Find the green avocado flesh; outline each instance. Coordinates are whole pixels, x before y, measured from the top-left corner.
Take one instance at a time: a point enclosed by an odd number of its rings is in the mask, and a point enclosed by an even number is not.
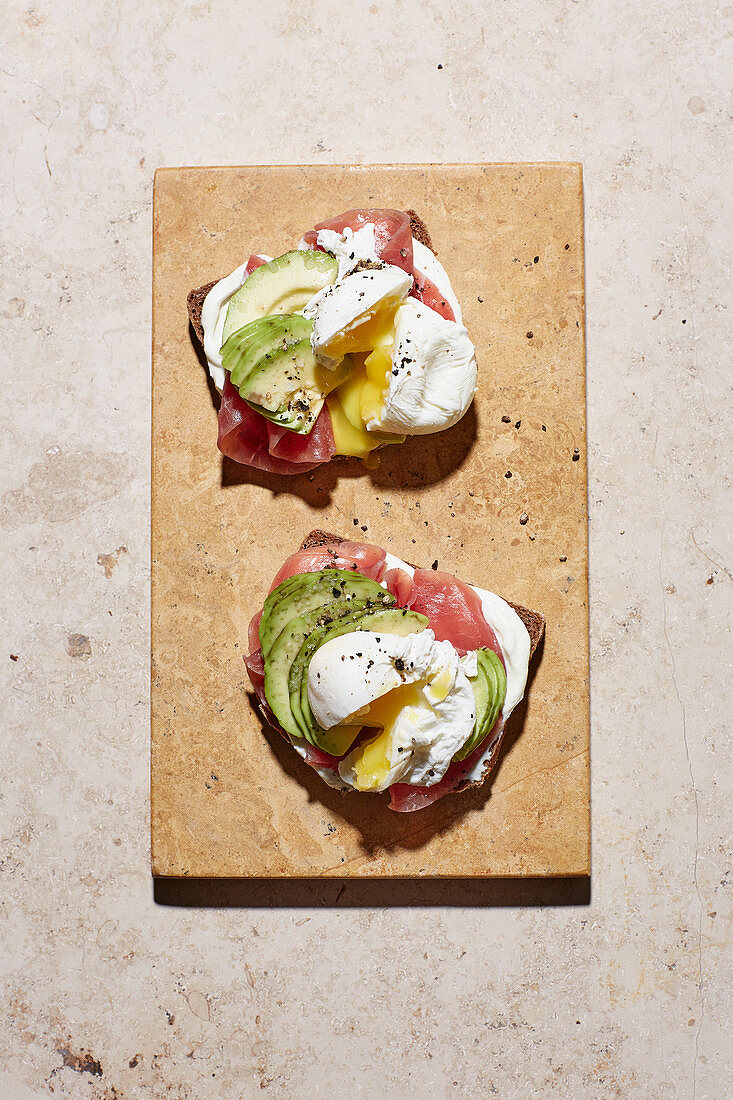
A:
[[[305,339],[309,339],[313,324],[299,314],[286,314],[260,318],[250,322],[234,332],[227,340],[222,350],[222,364],[225,370],[229,370],[231,383],[238,389],[245,386],[249,375],[260,362],[278,351],[284,350]]]
[[[347,378],[351,370],[351,363],[345,359],[331,370],[319,363],[308,338],[299,342],[279,347],[259,361],[249,373],[245,382],[238,387],[241,397],[266,418],[291,431],[301,434],[309,434],[322,409],[326,396]]]
[[[263,656],[267,656],[278,636],[291,619],[334,601],[372,600],[376,603],[382,601],[393,602],[384,588],[375,581],[349,570],[329,569],[315,573],[297,574],[285,581],[266,598],[259,628],[259,635]]]
[[[493,727],[505,700],[507,683],[505,670],[501,660],[495,652],[486,648],[477,650],[477,676],[470,679],[476,702],[476,717],[473,732],[463,746],[454,756],[454,760],[463,760],[481,744]]]
[[[290,734],[297,737],[303,736],[291,709],[289,683],[291,668],[305,640],[314,628],[328,624],[347,615],[352,615],[371,606],[368,601],[334,601],[328,604],[317,607],[301,615],[296,612],[279,634],[265,660],[264,685],[265,695],[272,710],[283,728]]]
[[[313,717],[308,700],[307,678],[310,661],[317,649],[328,640],[355,630],[378,630],[405,635],[424,629],[428,624],[427,617],[394,606],[394,597],[379,584],[357,572],[327,568],[316,572],[296,575],[285,580],[266,599],[260,626],[260,635],[265,667],[265,695],[272,710],[283,729],[293,737],[304,738],[324,751],[340,757],[349,748],[359,731],[359,726],[339,726],[327,731],[321,729]]]
[[[266,418],[291,431],[308,435],[322,409],[326,396],[346,379],[354,366],[346,356],[336,367],[328,368],[318,361],[310,342],[313,324],[299,314],[285,314],[264,317],[251,321],[230,335],[222,349],[222,364],[241,397]]]
[[[223,331],[224,343],[235,332],[254,320],[275,314],[291,314],[301,310],[317,292],[336,281],[338,266],[336,259],[328,253],[302,250],[289,252],[257,268],[249,275],[241,288],[230,298]]]

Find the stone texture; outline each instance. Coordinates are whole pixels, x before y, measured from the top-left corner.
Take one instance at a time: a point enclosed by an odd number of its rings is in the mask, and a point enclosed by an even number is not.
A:
[[[212,1097],[382,1095],[718,1098],[730,1092],[729,809],[731,550],[727,293],[730,285],[725,10],[706,1],[623,2],[352,5],[346,15],[326,3],[171,4],[9,5],[2,70],[6,154],[0,167],[5,383],[2,447],[2,726],[9,764],[2,792],[3,1048],[0,1094],[12,1097]],[[148,824],[150,273],[152,170],[162,164],[535,160],[583,161],[586,207],[593,851],[592,898],[535,884],[413,888],[397,882],[375,893],[368,883],[268,886],[255,896],[225,882],[201,894],[158,892],[158,902],[208,902],[201,908],[156,904],[149,875]],[[124,547],[109,575],[99,560]]]
[[[171,169],[156,176],[154,215],[152,578],[153,603],[152,792],[153,868],[158,875],[192,876],[549,875],[589,873],[587,507],[585,456],[585,401],[581,175],[578,165]],[[546,614],[547,638],[533,665],[528,701],[509,721],[499,769],[482,789],[443,799],[417,816],[392,813],[383,798],[334,794],[278,736],[264,742],[262,723],[248,701],[249,682],[243,665],[249,621],[263,600],[276,569],[314,526],[372,541],[405,559],[447,570]],[[286,479],[238,467],[216,451],[216,415],[184,307],[189,287],[213,268],[225,272],[237,268],[243,247],[280,255],[327,212],[376,202],[421,210],[459,298],[480,364],[478,397],[469,413],[450,431],[385,450],[371,472],[356,460],[334,462],[312,474]],[[493,255],[491,279],[479,259],[484,249]],[[519,524],[524,506],[533,513],[532,528]]]

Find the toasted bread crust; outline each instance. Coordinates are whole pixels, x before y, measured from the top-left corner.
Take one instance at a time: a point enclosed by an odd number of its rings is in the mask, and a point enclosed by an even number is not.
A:
[[[191,290],[187,296],[187,306],[190,322],[201,344],[203,345],[204,339],[204,332],[201,319],[202,310],[204,301],[209,292],[216,284],[217,279],[198,288]]]
[[[430,234],[424,222],[414,210],[409,209],[405,211],[408,215],[410,219],[410,225],[413,238],[417,240],[424,245],[437,256],[437,253],[432,241]]]
[[[187,306],[189,319],[199,341],[203,346],[204,336],[201,315],[204,301],[209,292],[219,280],[214,280],[190,291],[187,296]],[[405,211],[410,218],[410,224],[413,237],[431,250],[435,255],[435,250],[428,230],[424,222],[414,210]]]

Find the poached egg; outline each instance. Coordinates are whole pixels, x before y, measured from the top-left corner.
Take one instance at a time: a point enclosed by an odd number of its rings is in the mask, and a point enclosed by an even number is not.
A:
[[[453,426],[465,414],[475,394],[477,383],[477,368],[474,347],[464,326],[448,320],[416,299],[408,298],[398,309],[395,318],[393,349],[380,406],[368,419],[366,426],[369,431],[411,434],[430,434]]]
[[[308,671],[308,697],[314,717],[321,727],[328,730],[336,725],[375,728],[375,735],[361,741],[342,759],[338,770],[342,781],[358,790],[380,792],[396,782],[430,786],[441,780],[454,755],[471,734],[475,719],[475,696],[468,677],[476,673],[476,654],[461,658],[450,642],[437,640],[430,628],[404,637],[380,631],[353,631],[325,643],[313,654]]]
[[[316,294],[303,310],[303,315],[313,322],[311,345],[318,356],[339,360],[345,353],[372,350],[375,327],[371,323],[378,314],[388,314],[392,319],[397,308],[407,296],[412,286],[413,277],[399,267],[382,263],[378,260],[367,260],[368,267],[349,272]]]

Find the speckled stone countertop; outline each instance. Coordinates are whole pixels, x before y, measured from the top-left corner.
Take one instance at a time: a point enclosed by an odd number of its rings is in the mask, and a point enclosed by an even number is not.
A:
[[[2,442],[2,706],[6,775],[0,795],[3,1020],[0,1095],[11,1098],[410,1097],[427,1090],[437,1097],[720,1098],[731,1092],[729,890],[731,537],[729,324],[728,87],[722,7],[705,1],[630,2],[375,4],[343,8],[322,2],[53,5],[45,1],[8,11],[2,68],[6,152],[0,168],[5,384]],[[148,832],[150,279],[152,173],[163,164],[382,162],[576,159],[585,165],[591,622],[593,873],[590,891],[574,883],[410,887],[369,883],[271,886],[259,894],[225,883],[204,892],[150,882]]]

